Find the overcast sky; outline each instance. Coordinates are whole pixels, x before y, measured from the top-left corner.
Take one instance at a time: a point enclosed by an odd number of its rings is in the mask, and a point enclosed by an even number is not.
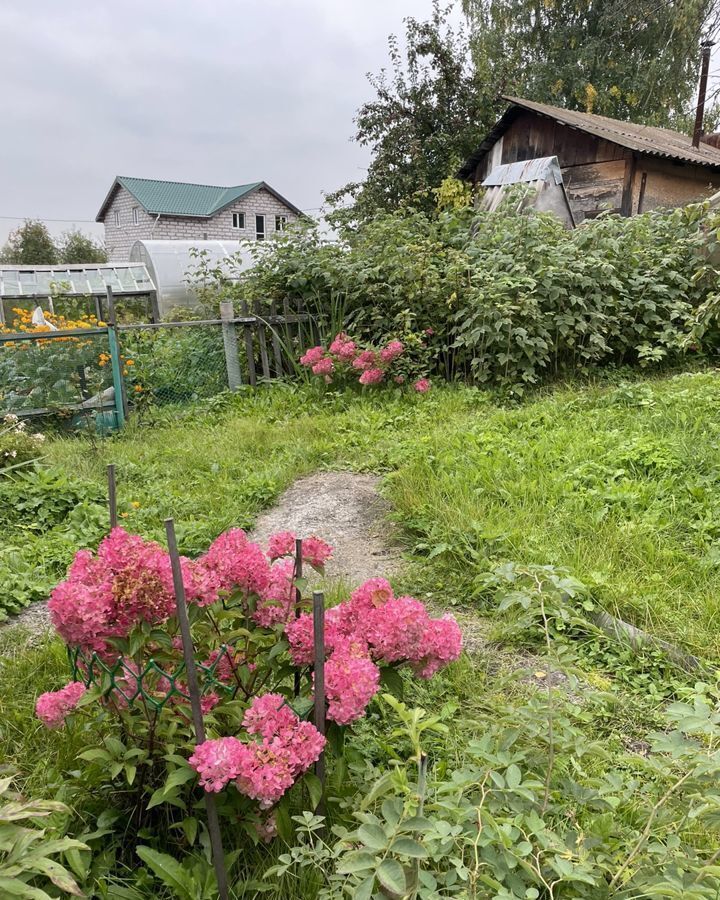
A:
[[[102,228],[91,223],[116,174],[223,185],[265,180],[301,208],[311,210],[322,203],[322,193],[362,177],[368,151],[350,142],[354,110],[373,94],[364,76],[387,63],[387,35],[403,32],[403,16],[426,17],[431,0],[139,0],[0,0],[2,110],[0,121],[0,244],[23,217],[69,220],[47,224],[55,233],[75,225],[101,236]]]

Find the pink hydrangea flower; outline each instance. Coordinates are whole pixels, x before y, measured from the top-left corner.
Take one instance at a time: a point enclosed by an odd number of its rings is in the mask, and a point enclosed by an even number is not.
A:
[[[189,759],[189,764],[200,774],[200,785],[208,792],[217,792],[223,789],[226,784],[238,777],[247,761],[249,754],[247,746],[235,737],[224,737],[216,739],[211,739],[197,745]]]
[[[426,393],[430,390],[431,384],[429,380],[425,378],[423,378],[416,381],[413,386],[414,390],[419,393]]]
[[[357,352],[356,344],[344,333],[338,334],[329,347],[329,351],[344,362],[349,362],[353,360]]]
[[[325,349],[321,346],[315,346],[317,347],[310,348],[299,360],[302,365],[307,367],[311,367],[319,362],[325,355]]]
[[[270,536],[268,546],[268,554],[272,560],[284,556],[294,555],[295,551],[296,534],[290,531],[281,531]]]
[[[327,718],[341,725],[345,725],[361,717],[364,713],[369,702],[379,689],[380,671],[370,658],[358,651],[357,647],[347,643],[337,647],[325,664],[325,692],[328,705]]]
[[[400,385],[404,383],[406,379],[404,375],[396,375],[393,380],[396,384]]]
[[[293,579],[295,563],[293,559],[282,559],[273,565],[270,572],[270,580],[268,585],[262,592],[260,600],[252,617],[255,622],[262,627],[271,627],[277,623],[286,621],[292,612],[294,597],[294,584]]]
[[[200,782],[206,791],[219,791],[232,780],[240,792],[258,801],[261,808],[267,809],[277,802],[302,772],[306,771],[319,757],[325,745],[325,739],[310,722],[301,722],[279,694],[268,694],[255,699],[245,714],[244,723],[249,734],[262,739],[245,743],[233,737],[210,740],[197,746],[189,761],[200,775]]]
[[[368,612],[366,622],[365,635],[371,648],[372,657],[390,663],[416,659],[430,619],[424,606],[421,602],[411,597],[401,597],[390,600],[382,606]]]
[[[67,578],[53,590],[48,606],[54,626],[67,643],[91,652],[108,653],[108,639],[127,636],[133,627],[141,622],[160,624],[175,612],[175,598],[169,554],[157,544],[127,533],[121,528],[116,528],[101,542],[96,557],[88,551],[79,551],[70,567]],[[191,562],[182,558],[181,563],[184,584],[190,600],[198,599],[200,587],[196,582]]]
[[[194,572],[204,585],[203,598],[200,603],[204,605],[217,599],[219,591],[230,592],[237,588],[247,594],[251,593],[261,595],[268,588],[271,579],[270,564],[258,544],[249,541],[244,531],[240,529],[231,529],[218,537],[211,545],[208,551],[195,562]]]
[[[375,368],[364,370],[359,379],[360,384],[367,385],[377,384],[383,381],[385,372],[381,369]]]
[[[321,360],[314,364],[311,369],[313,374],[328,377],[334,372],[334,363],[332,359],[328,357]]]
[[[418,658],[413,665],[413,669],[416,674],[425,679],[432,677],[436,672],[453,661],[459,658],[462,648],[462,633],[454,617],[448,614],[438,619],[433,619],[429,622],[418,649]]]
[[[371,350],[364,350],[355,358],[352,364],[352,367],[360,371],[376,368],[377,364],[377,357],[375,352]]]
[[[387,346],[381,350],[380,357],[383,363],[388,364],[392,363],[396,359],[404,352],[404,346],[399,340],[390,341]]]
[[[393,591],[389,582],[385,578],[377,577],[368,580],[358,587],[351,595],[350,602],[364,611],[369,611],[369,610],[383,605],[394,597]]]
[[[268,693],[254,699],[244,715],[243,724],[249,734],[258,735],[265,739],[270,739],[292,727],[298,723],[298,718],[294,711],[290,708],[282,695],[275,693]]]
[[[302,540],[302,550],[303,560],[316,569],[323,569],[324,565],[332,556],[333,548],[323,540],[315,536],[311,536]]]
[[[77,705],[79,701],[86,691],[85,685],[80,682],[72,682],[57,691],[44,693],[37,699],[35,711],[37,716],[48,729],[55,729],[61,727],[64,723],[66,717]]]

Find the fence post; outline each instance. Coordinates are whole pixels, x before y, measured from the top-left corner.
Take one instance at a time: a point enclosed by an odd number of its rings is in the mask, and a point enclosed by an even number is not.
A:
[[[314,725],[321,734],[325,736],[326,727],[324,667],[325,663],[324,618],[325,611],[324,602],[324,593],[320,591],[313,591],[313,598],[314,668]],[[315,766],[316,775],[320,779],[324,793],[325,781],[325,759],[323,750]],[[318,815],[325,815],[324,802],[322,798],[316,811]]]
[[[236,391],[242,384],[242,380],[239,361],[237,338],[235,327],[233,323],[234,311],[232,302],[225,301],[220,303],[220,315],[222,322],[222,332],[229,390]]]
[[[194,650],[187,611],[185,590],[173,518],[165,519],[165,526],[171,565],[177,612],[181,635],[186,678],[191,707],[196,744],[205,742],[205,734],[200,691],[195,663]],[[214,794],[205,792],[205,800],[212,857],[218,888],[218,899],[227,900],[229,896],[223,846]]]
[[[115,312],[112,287],[107,286],[107,329],[109,349],[111,360],[111,368],[115,399],[116,420],[118,428],[123,428],[127,414],[127,403],[121,365],[119,345],[117,334]]]

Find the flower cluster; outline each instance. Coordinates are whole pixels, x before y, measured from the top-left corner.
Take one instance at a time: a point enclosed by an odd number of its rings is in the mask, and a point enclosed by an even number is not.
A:
[[[85,686],[79,682],[72,682],[57,691],[44,693],[37,699],[35,711],[39,719],[50,729],[58,728],[63,725],[66,717],[77,705],[79,701],[86,691]]]
[[[313,347],[300,357],[300,363],[311,370],[313,374],[323,378],[327,384],[332,383],[335,375],[341,374],[355,376],[361,385],[376,385],[391,377],[397,385],[405,382],[405,375],[392,373],[394,364],[405,352],[405,347],[400,340],[392,340],[379,350],[368,348],[362,349],[342,331],[336,336],[327,349],[322,346]],[[414,389],[420,393],[426,393],[430,386],[428,379],[422,378],[414,383]]]
[[[378,689],[380,673],[377,664],[408,664],[419,677],[428,678],[459,656],[462,646],[461,632],[454,618],[449,615],[433,620],[421,602],[411,597],[394,597],[391,586],[385,579],[377,578],[365,583],[353,592],[349,600],[329,610],[325,620],[325,646],[328,656],[325,667],[325,683],[329,718],[339,724],[346,724],[360,717]],[[291,655],[296,665],[312,663],[314,650],[314,635],[312,615],[305,613],[289,623],[286,629]]]
[[[169,554],[159,545],[116,527],[101,543],[95,556],[87,549],[77,553],[65,580],[54,589],[49,604],[52,622],[67,644],[91,653],[107,654],[112,638],[126,638],[133,628],[143,622],[155,625],[163,623],[175,613],[175,598]],[[272,536],[270,557],[240,529],[232,529],[219,536],[204,555],[194,561],[182,558],[181,564],[186,595],[189,602],[204,606],[237,592],[245,602],[252,595],[257,598],[252,615],[257,625],[268,627],[287,620],[291,613],[293,600],[293,560],[284,558],[294,552],[295,537],[290,531]],[[316,536],[304,540],[304,560],[321,571],[332,552],[332,548]]]
[[[220,791],[232,781],[239,791],[252,799],[258,800],[261,808],[267,809],[277,802],[300,775],[319,758],[326,740],[312,724],[301,720],[279,694],[267,694],[255,699],[246,712],[243,722],[247,735],[258,739],[245,742],[236,737],[226,737],[208,740],[196,746],[189,763],[200,774],[200,783],[208,793]]]

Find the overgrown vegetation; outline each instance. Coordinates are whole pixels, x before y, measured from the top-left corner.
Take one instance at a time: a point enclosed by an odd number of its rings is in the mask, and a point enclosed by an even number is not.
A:
[[[552,214],[516,213],[517,197],[510,197],[500,212],[478,213],[447,189],[440,195],[448,204],[431,214],[409,210],[377,216],[356,232],[346,230],[340,243],[325,244],[312,226],[292,232],[256,252],[257,264],[244,285],[246,295],[258,300],[299,298],[323,320],[331,309],[340,311],[350,337],[378,344],[394,337],[411,346],[421,336],[426,353],[441,376],[469,378],[480,384],[497,385],[515,395],[548,378],[610,364],[655,366],[703,351],[715,353],[717,274],[713,264],[719,219],[702,205],[626,218],[608,216],[569,232]]]

